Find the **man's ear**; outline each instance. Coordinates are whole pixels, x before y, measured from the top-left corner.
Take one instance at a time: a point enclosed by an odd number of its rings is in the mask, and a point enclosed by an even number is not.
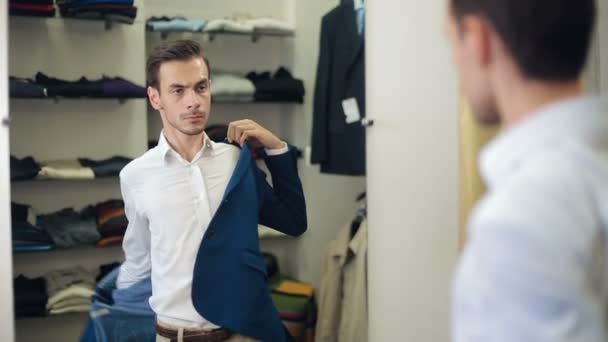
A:
[[[479,16],[470,15],[462,18],[461,23],[461,27],[465,46],[468,51],[469,58],[473,58],[476,63],[483,68],[487,67],[491,62],[492,56],[491,37],[493,33],[493,29],[487,20]]]
[[[159,110],[163,109],[162,108],[162,103],[161,105],[159,90],[153,87],[149,86],[147,88],[147,93],[150,103],[154,109]]]

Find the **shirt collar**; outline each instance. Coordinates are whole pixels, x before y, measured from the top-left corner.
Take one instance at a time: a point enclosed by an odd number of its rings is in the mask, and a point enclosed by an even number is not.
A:
[[[505,182],[525,160],[539,150],[549,145],[562,142],[567,138],[577,138],[588,139],[592,135],[597,138],[597,134],[592,134],[598,130],[597,124],[605,121],[601,108],[606,108],[606,101],[595,96],[582,96],[548,105],[534,113],[526,120],[512,128],[503,132],[483,149],[479,161],[481,174],[487,185],[492,188]],[[605,128],[605,124],[600,126]]]
[[[161,131],[159,138],[158,146],[160,154],[161,159],[165,162],[167,161],[167,157],[169,153],[173,153],[178,156],[179,155],[170,145],[166,139],[164,135],[164,131]],[[204,142],[202,149],[197,155],[201,155],[207,151],[211,152],[216,148],[216,143],[209,138],[205,132],[203,132],[203,136]]]

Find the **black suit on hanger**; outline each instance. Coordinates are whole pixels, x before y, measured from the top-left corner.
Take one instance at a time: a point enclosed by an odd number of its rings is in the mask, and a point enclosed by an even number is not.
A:
[[[356,98],[361,116],[365,118],[365,73],[364,36],[358,34],[353,0],[344,2],[324,16],[322,20],[320,50],[315,92],[312,140],[312,163],[321,163],[321,172],[325,173],[349,175],[365,175],[365,131],[359,122],[346,124],[342,101],[349,98]]]

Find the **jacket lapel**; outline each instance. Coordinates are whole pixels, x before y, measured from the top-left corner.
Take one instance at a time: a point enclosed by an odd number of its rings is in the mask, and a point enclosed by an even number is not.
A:
[[[252,156],[247,141],[241,148],[239,159],[226,189],[224,196],[225,199],[231,192],[239,183],[246,173],[249,167],[251,166]]]
[[[364,41],[364,33],[360,36],[357,30],[357,23],[356,14],[354,10],[354,6],[352,1],[348,1],[342,4],[343,10],[343,24],[345,35],[345,39],[347,40],[350,51],[350,59],[346,61],[345,67],[346,67],[347,74],[355,63],[363,51]]]

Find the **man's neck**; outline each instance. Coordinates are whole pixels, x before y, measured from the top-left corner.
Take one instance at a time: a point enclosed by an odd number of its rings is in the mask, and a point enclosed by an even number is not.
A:
[[[203,132],[197,135],[187,135],[175,130],[164,130],[163,133],[167,141],[172,148],[183,158],[187,161],[191,162],[199,151],[202,149],[204,142],[205,137]]]
[[[503,129],[509,129],[519,124],[542,108],[550,104],[558,102],[582,95],[583,93],[583,87],[580,81],[560,82],[545,82],[524,80],[526,81],[512,82],[502,90],[498,97],[498,108],[501,115]]]

